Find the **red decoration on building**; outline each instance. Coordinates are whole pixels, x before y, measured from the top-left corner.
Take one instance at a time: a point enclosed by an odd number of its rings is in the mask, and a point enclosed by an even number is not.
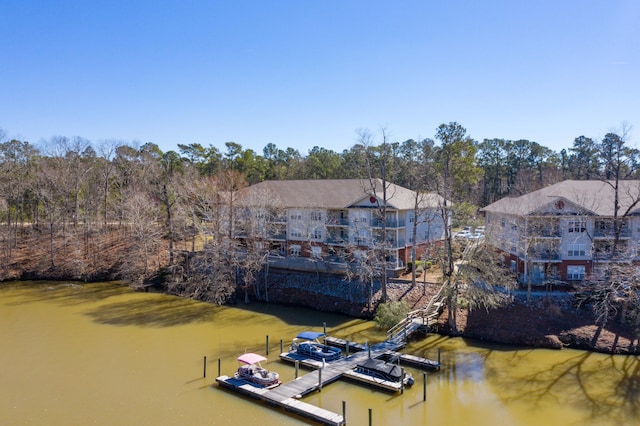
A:
[[[377,200],[376,197],[372,196],[370,196],[370,203],[375,204]]]
[[[561,210],[564,208],[564,202],[561,200],[559,200],[555,202],[555,205],[556,209]]]

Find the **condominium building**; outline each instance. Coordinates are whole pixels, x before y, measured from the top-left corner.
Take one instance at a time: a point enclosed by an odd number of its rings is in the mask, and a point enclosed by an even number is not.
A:
[[[445,234],[444,222],[440,213],[444,199],[436,194],[419,194],[406,188],[387,182],[385,188],[382,180],[339,179],[335,180],[292,180],[266,181],[250,186],[241,192],[238,205],[245,211],[244,216],[262,221],[260,227],[253,230],[254,244],[268,244],[271,265],[293,269],[322,269],[329,272],[344,270],[343,266],[358,258],[369,256],[372,251],[384,252],[384,256],[375,257],[377,262],[384,262],[388,274],[393,275],[403,270],[413,254],[411,248],[415,245],[418,258],[424,253],[429,244],[443,239]],[[234,235],[239,238],[249,238],[246,227],[237,227]]]
[[[508,265],[519,276],[520,280],[541,283],[551,280],[572,281],[582,281],[591,274],[605,273],[607,267],[614,263],[633,265],[640,260],[640,180],[619,180],[617,192],[615,181],[590,180],[586,181],[566,180],[522,196],[504,198],[483,208],[486,224],[486,242],[501,250]]]

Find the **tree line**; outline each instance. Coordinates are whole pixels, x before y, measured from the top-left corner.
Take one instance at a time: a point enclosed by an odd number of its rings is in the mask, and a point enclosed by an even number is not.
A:
[[[625,125],[618,133],[609,133],[600,141],[584,136],[576,137],[571,148],[557,152],[528,140],[485,139],[481,142],[473,140],[462,125],[452,122],[438,126],[432,139],[394,141],[387,129],[359,130],[354,145],[340,153],[316,146],[305,155],[290,147],[283,149],[269,142],[259,154],[234,142],[225,142],[223,151],[213,145],[177,144],[178,150],[164,152],[153,142],[138,145],[118,140],[108,140],[95,143],[80,137],[53,137],[37,146],[27,141],[8,139],[5,132],[0,131],[0,271],[7,271],[13,260],[12,254],[27,231],[49,237],[40,261],[52,269],[64,262],[74,276],[88,277],[107,244],[113,244],[113,230],[117,230],[118,242],[127,242],[127,250],[113,266],[112,275],[140,285],[161,270],[172,276],[173,292],[212,301],[225,301],[238,279],[247,288],[253,286],[263,253],[248,255],[251,245],[245,244],[243,256],[235,256],[238,242],[233,240],[228,224],[240,218],[222,217],[233,204],[236,191],[263,180],[312,179],[381,178],[421,193],[434,192],[444,197],[443,216],[452,215],[455,224],[473,220],[478,209],[505,196],[523,194],[565,179],[588,179],[618,176],[637,178],[638,150],[629,146],[629,128]],[[441,262],[445,276],[453,274],[451,233],[449,229],[446,237],[447,249]],[[186,265],[176,257],[185,251],[205,253]],[[626,159],[623,163],[613,161],[621,155]],[[253,288],[260,295],[267,289]]]

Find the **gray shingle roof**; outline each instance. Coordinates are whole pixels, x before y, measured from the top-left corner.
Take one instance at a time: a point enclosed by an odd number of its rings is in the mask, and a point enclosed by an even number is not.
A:
[[[613,187],[614,181],[588,180],[583,181],[571,180],[566,180],[519,197],[506,197],[481,209],[486,212],[520,215],[529,215],[534,213],[550,203],[561,200],[575,204],[590,213],[600,216],[614,216],[615,194]],[[637,204],[640,199],[640,180],[624,180],[619,182],[619,200],[620,208],[617,215],[621,216],[640,213],[640,205]]]
[[[245,199],[255,199],[261,194],[267,197],[272,204],[288,208],[308,208],[341,209],[351,206],[366,197],[373,195],[369,181],[362,179],[330,179],[326,180],[282,180],[264,181],[247,188],[243,191]],[[415,192],[403,187],[387,182],[387,202],[390,207],[402,210],[413,209]],[[424,198],[430,207],[435,207],[441,202],[442,198],[435,194],[426,194]],[[382,201],[382,183],[381,179],[374,179],[375,195]]]

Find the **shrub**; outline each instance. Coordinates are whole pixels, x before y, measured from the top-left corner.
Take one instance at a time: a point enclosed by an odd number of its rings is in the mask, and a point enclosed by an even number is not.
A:
[[[404,301],[391,301],[389,302],[383,303],[378,306],[374,320],[378,325],[378,327],[387,330],[406,317],[409,311],[407,303]]]

